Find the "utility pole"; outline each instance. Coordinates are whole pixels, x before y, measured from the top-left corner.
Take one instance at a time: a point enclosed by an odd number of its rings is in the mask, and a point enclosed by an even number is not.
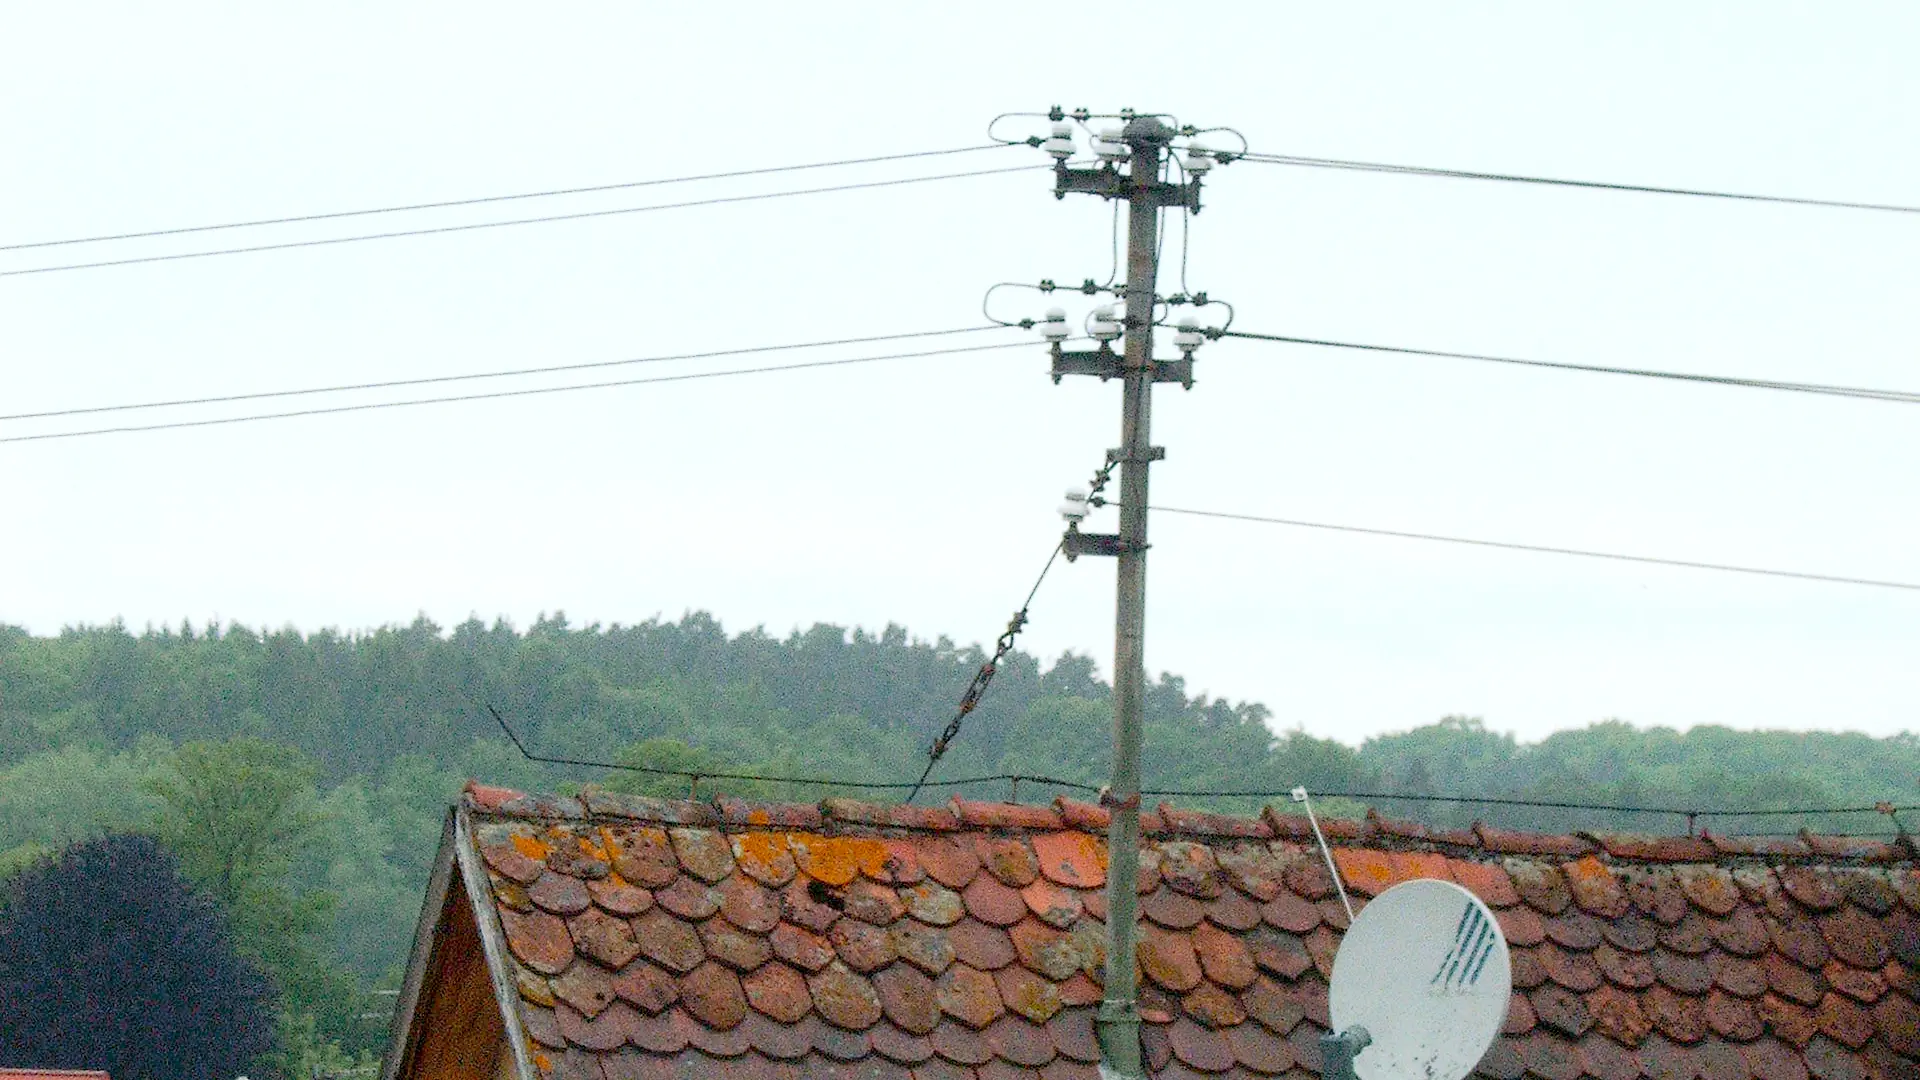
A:
[[[1095,149],[1104,162],[1098,169],[1073,168],[1056,152],[1056,196],[1078,191],[1128,201],[1128,223],[1122,354],[1116,355],[1107,343],[1112,334],[1095,333],[1098,349],[1070,353],[1062,348],[1064,317],[1051,314],[1055,382],[1068,373],[1123,380],[1120,446],[1107,456],[1120,471],[1119,532],[1111,535],[1080,533],[1076,523],[1069,528],[1064,549],[1070,560],[1082,554],[1113,556],[1118,560],[1114,668],[1114,755],[1111,779],[1101,801],[1110,810],[1107,939],[1103,1000],[1096,1017],[1104,1077],[1143,1078],[1136,972],[1137,886],[1139,870],[1141,759],[1145,689],[1144,642],[1150,464],[1165,454],[1151,443],[1151,395],[1154,382],[1177,381],[1192,387],[1192,350],[1203,338],[1186,324],[1178,340],[1184,355],[1181,360],[1155,361],[1153,351],[1160,213],[1167,206],[1199,210],[1199,180],[1172,183],[1161,180],[1161,165],[1178,133],[1155,116],[1126,114],[1124,129],[1097,137]],[[1056,109],[1054,140],[1072,140]],[[1126,173],[1116,166],[1125,158]]]

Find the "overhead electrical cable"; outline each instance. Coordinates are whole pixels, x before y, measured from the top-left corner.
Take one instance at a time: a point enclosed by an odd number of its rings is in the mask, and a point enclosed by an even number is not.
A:
[[[1260,153],[1230,154],[1231,159],[1286,166],[1488,181],[1583,189],[1695,197],[1752,202],[1913,214],[1920,214],[1920,206],[1760,194],[1520,175],[1375,162]]]
[[[0,437],[0,444],[35,442],[102,435],[219,426],[259,421],[349,413],[460,402],[512,398],[659,383],[669,383],[864,364],[885,361],[1024,347],[1032,346],[1027,340],[928,351],[813,361],[753,368],[742,368],[640,378],[393,401],[363,403],[278,412]]]
[[[1560,362],[1411,347],[1227,330],[1217,336],[1328,348],[1474,361],[1548,369],[1629,376],[1674,381],[1906,403],[1920,403],[1920,392],[1879,389],[1778,380]]]
[[[635,772],[652,775],[677,777],[689,781],[690,793],[696,793],[701,780],[725,780],[867,790],[918,790],[923,787],[947,788],[994,782],[1029,782],[1041,785],[1088,792],[1098,791],[1093,785],[1041,776],[1021,774],[998,774],[937,781],[863,781],[821,777],[805,777],[747,772],[686,770],[613,762],[555,757],[536,754],[529,749],[493,706],[487,704],[486,708],[524,759],[540,763]]]
[[[1831,583],[1915,591],[1920,591],[1920,583],[1866,578],[1748,566],[1491,540],[1292,519],[1250,514],[1157,505],[1151,505],[1151,512],[1309,529],[1548,554]]]
[[[555,214],[533,217],[461,224],[207,250],[74,263],[0,271],[0,278],[314,247],[408,237],[438,235],[504,227],[592,219],[651,212],[841,192],[887,188],[914,184],[1049,169],[1048,165],[1019,166],[852,183],[811,188],[710,198],[652,205]]]
[[[925,787],[951,788],[1001,782],[1023,783],[1089,793],[1103,790],[1093,784],[1040,775],[1005,773],[944,780],[898,781],[866,781],[725,770],[705,771],[542,755],[531,750],[495,707],[484,706],[522,758],[539,763],[624,771],[688,780],[690,794],[696,795],[701,780],[725,780],[871,790],[916,790]],[[1811,817],[1876,813],[1890,817],[1902,812],[1920,811],[1920,805],[1900,805],[1884,802],[1875,805],[1780,809],[1727,809],[1625,805],[1504,797],[1325,790],[1308,792],[1311,798],[1486,805],[1522,808],[1681,816],[1691,821],[1702,818]],[[1290,799],[1295,789],[1238,789],[1172,788],[1141,790],[1141,796],[1207,799],[1231,798]]]
[[[480,205],[502,202],[605,192],[630,189],[880,163],[998,149],[1010,144],[996,142],[971,146],[684,176],[389,206],[258,219],[233,222],[0,245],[0,252],[92,243],[138,239],[416,211]]]
[[[133,403],[83,407],[0,415],[0,422],[30,420],[88,414],[201,405],[320,394],[338,393],[522,376],[663,362],[690,360],[973,333],[985,330],[1001,330],[1009,328],[998,324],[848,338],[667,355],[392,380]]]

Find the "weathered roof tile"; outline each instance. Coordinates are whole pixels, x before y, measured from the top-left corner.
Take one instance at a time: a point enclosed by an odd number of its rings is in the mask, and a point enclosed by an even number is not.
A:
[[[1858,1003],[1838,994],[1829,993],[1815,1009],[1815,1022],[1820,1031],[1841,1044],[1857,1050],[1873,1037],[1875,1026],[1871,1013],[1861,1007]]]
[[[557,916],[543,912],[522,913],[505,909],[499,915],[509,950],[524,964],[543,975],[558,975],[573,961],[573,946],[565,922]]]
[[[743,931],[722,919],[712,919],[698,926],[698,933],[707,956],[737,971],[748,972],[765,965],[772,958],[772,948],[765,937]]]
[[[617,999],[609,972],[593,965],[576,963],[566,972],[547,981],[553,997],[568,1004],[588,1019],[596,1017]]]
[[[737,867],[743,875],[771,888],[781,888],[790,882],[799,871],[784,835],[759,832],[738,833],[732,838]]]
[[[617,996],[633,1005],[647,1015],[657,1014],[678,1001],[679,989],[676,979],[649,963],[640,961],[630,963],[612,977],[612,985]]]
[[[813,972],[825,967],[834,957],[833,947],[823,936],[798,926],[783,922],[769,933],[769,943],[777,957],[805,971]]]
[[[931,879],[948,888],[957,890],[965,888],[980,870],[979,861],[972,843],[946,837],[931,837],[919,847],[919,859],[922,868]]]
[[[609,969],[617,971],[627,965],[640,951],[629,923],[624,919],[595,909],[588,910],[569,921],[568,928],[576,949]]]
[[[1604,986],[1586,999],[1587,1008],[1598,1032],[1624,1047],[1636,1047],[1653,1031],[1653,1024],[1641,1007],[1639,995]]]
[[[705,952],[694,927],[657,906],[631,922],[641,952],[667,969],[680,974],[690,972],[704,960]]]
[[[599,1071],[598,1080],[837,1076],[932,1080],[1094,1080],[1093,1020],[1104,953],[1105,811],[1064,799],[1042,810],[964,801],[933,811],[831,799],[820,808],[585,797],[584,805],[520,794],[485,805],[470,792],[467,804],[485,817],[473,853],[486,867],[523,1025],[544,1056],[543,1077]],[[1882,849],[1799,840],[1788,857],[1720,838],[1558,837],[1488,829],[1450,834],[1374,816],[1326,824],[1356,907],[1400,881],[1423,876],[1458,881],[1492,906],[1510,942],[1515,989],[1502,1037],[1476,1075],[1543,1080],[1920,1078],[1920,876]],[[1141,850],[1141,1010],[1149,1059],[1161,1077],[1315,1075],[1318,1039],[1330,1021],[1327,980],[1347,917],[1303,819],[1272,813],[1236,819],[1164,806]]]
[[[718,888],[719,912],[725,920],[748,933],[767,934],[779,923],[781,909],[779,896],[744,873],[729,876]]]
[[[1020,893],[1006,885],[990,874],[977,874],[961,894],[969,914],[976,919],[994,926],[1010,926],[1027,916],[1027,907]]]
[[[734,1029],[745,1016],[747,1005],[740,978],[733,971],[719,963],[708,961],[681,978],[680,983],[682,1004],[691,1016],[708,1028],[724,1031]]]
[[[1138,954],[1142,970],[1154,983],[1171,992],[1178,993],[1192,989],[1200,983],[1203,975],[1190,938],[1182,934],[1144,930],[1138,944]]]
[[[827,935],[841,961],[856,972],[871,973],[893,962],[897,956],[892,938],[885,929],[850,919],[843,919],[833,924]]]
[[[905,905],[895,889],[864,878],[848,886],[839,896],[842,910],[848,917],[874,926],[885,927],[900,919],[906,912]]]
[[[799,972],[782,964],[767,964],[745,976],[742,980],[744,997],[755,1010],[784,1025],[796,1023],[812,1009],[810,993],[804,978]]]
[[[948,936],[937,929],[910,922],[905,922],[888,929],[889,937],[895,952],[901,959],[931,975],[937,975],[953,962],[955,954]]]
[[[869,1041],[877,1053],[895,1063],[905,1065],[917,1065],[932,1058],[934,1053],[931,1041],[925,1034],[913,1034],[903,1030],[891,1023],[882,1023],[874,1026],[868,1033]],[[937,1024],[938,1016],[936,1011],[935,1019]]]
[[[754,803],[731,796],[723,795],[713,800],[722,824],[736,828],[818,830],[823,822],[821,810],[817,804],[803,803]]]
[[[1484,848],[1488,851],[1504,855],[1578,857],[1592,853],[1597,848],[1592,841],[1581,837],[1552,835],[1503,829],[1476,823],[1474,830]]]
[[[936,999],[942,1011],[976,1030],[984,1029],[1005,1010],[991,974],[957,963],[944,972],[936,984]]]
[[[628,917],[643,913],[653,902],[651,893],[645,889],[632,886],[616,876],[588,882],[587,888],[594,904],[611,914]]]
[[[748,1013],[737,1030],[755,1051],[777,1061],[789,1061],[801,1059],[811,1050],[811,1044],[802,1028],[777,1022],[759,1013]]]
[[[1061,929],[1069,927],[1080,918],[1086,908],[1076,891],[1063,888],[1045,879],[1036,879],[1021,890],[1021,895],[1030,912],[1043,922]]]
[[[1763,1022],[1753,1003],[1715,990],[1707,999],[1705,1013],[1709,1026],[1722,1037],[1735,1042],[1749,1042],[1759,1038],[1764,1032]]]
[[[1061,813],[1052,807],[1002,803],[975,802],[955,796],[951,801],[953,812],[963,826],[972,828],[1048,830],[1059,829],[1064,825]]]
[[[1142,897],[1139,906],[1141,916],[1165,928],[1180,930],[1190,929],[1204,920],[1206,910],[1202,902],[1184,893],[1164,887]]]
[[[1010,1011],[1036,1023],[1046,1023],[1064,1006],[1055,983],[1022,966],[1008,966],[992,974],[1003,1002]]]
[[[935,994],[934,983],[927,975],[908,965],[895,965],[874,975],[872,980],[884,1013],[892,1023],[910,1033],[923,1036],[929,1034],[940,1020],[941,1010]]]
[[[615,839],[616,851],[612,868],[628,883],[647,888],[659,888],[670,884],[679,874],[679,869],[664,830],[656,827],[609,831]]]
[[[878,995],[870,981],[836,962],[807,977],[813,1003],[820,1016],[835,1026],[852,1031],[864,1031],[880,1018],[882,1011]]]

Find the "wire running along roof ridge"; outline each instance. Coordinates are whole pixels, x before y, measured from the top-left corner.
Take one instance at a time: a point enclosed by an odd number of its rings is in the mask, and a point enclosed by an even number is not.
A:
[[[889,804],[835,796],[813,803],[748,800],[721,794],[710,801],[639,796],[588,788],[576,796],[531,793],[469,781],[460,802],[469,811],[506,819],[549,822],[622,821],[738,832],[755,830],[818,832],[906,831],[944,834],[1078,832],[1104,837],[1108,812],[1097,804],[1059,796],[1047,804],[983,801],[952,795],[945,805]],[[1364,819],[1323,819],[1321,825],[1335,848],[1546,858],[1569,862],[1591,857],[1614,863],[1647,865],[1783,863],[1883,865],[1920,863],[1920,850],[1905,834],[1876,836],[1801,832],[1788,840],[1778,836],[1641,834],[1603,830],[1545,833],[1482,824],[1455,829],[1387,818],[1371,810]],[[1265,807],[1257,817],[1175,807],[1164,803],[1141,813],[1143,840],[1314,842],[1307,818]]]

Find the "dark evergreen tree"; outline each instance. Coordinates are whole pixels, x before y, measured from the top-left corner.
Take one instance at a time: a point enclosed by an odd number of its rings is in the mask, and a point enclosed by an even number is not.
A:
[[[107,1070],[112,1076],[148,1080],[228,1080],[246,1072],[273,1044],[275,1004],[269,979],[235,952],[226,919],[214,902],[188,887],[167,850],[146,836],[114,835],[74,845],[54,859],[26,869],[7,881],[0,897],[0,1061],[13,1066]]]

